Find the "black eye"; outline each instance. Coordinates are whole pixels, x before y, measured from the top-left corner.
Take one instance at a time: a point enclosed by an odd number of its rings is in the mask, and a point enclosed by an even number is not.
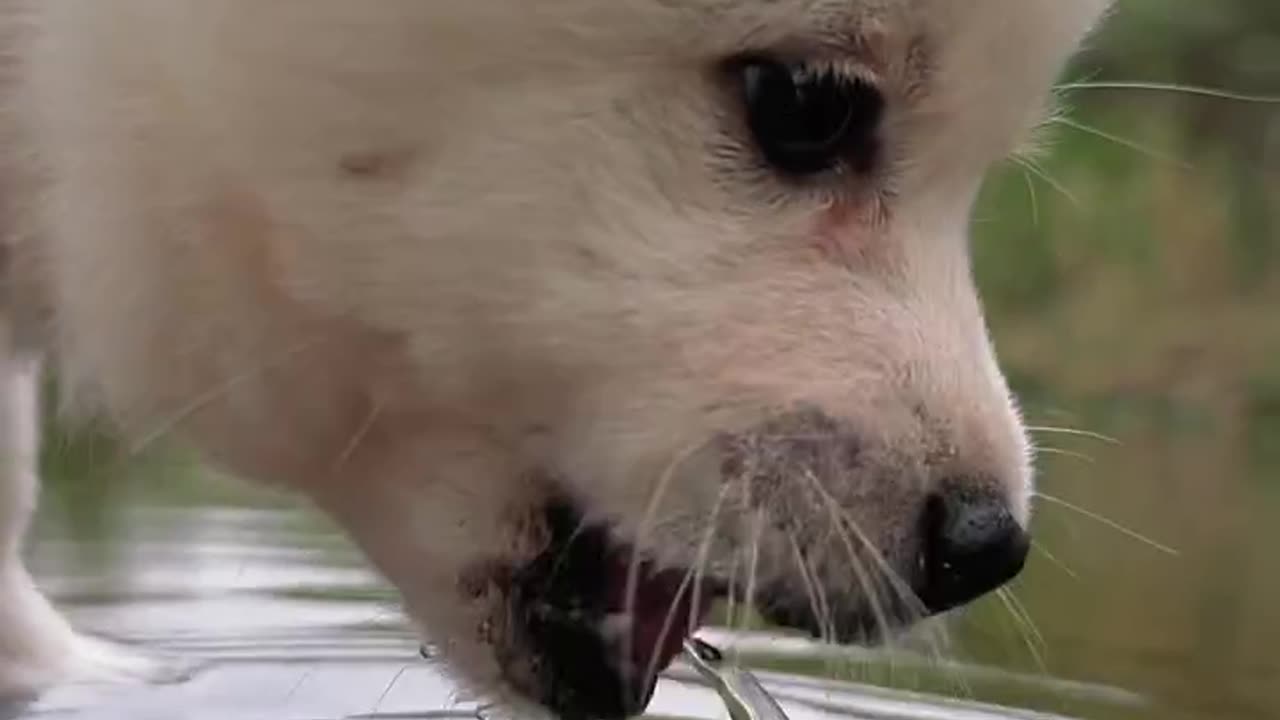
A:
[[[766,59],[749,59],[737,64],[735,70],[740,79],[749,128],[759,149],[767,163],[786,175],[807,176],[846,166],[864,174],[874,168],[878,152],[877,132],[884,109],[884,97],[871,83],[832,71],[814,72],[802,65],[789,65]]]

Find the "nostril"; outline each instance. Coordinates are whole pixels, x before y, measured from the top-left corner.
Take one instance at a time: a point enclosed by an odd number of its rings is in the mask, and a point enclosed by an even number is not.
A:
[[[940,613],[967,603],[1005,584],[1023,569],[1030,546],[1030,537],[1011,513],[1004,498],[994,491],[970,488],[960,483],[945,483],[943,489],[928,498],[922,520],[924,576],[920,586],[920,598],[930,612]]]

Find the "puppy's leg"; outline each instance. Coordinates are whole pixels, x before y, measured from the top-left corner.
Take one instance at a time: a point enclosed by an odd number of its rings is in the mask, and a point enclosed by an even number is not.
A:
[[[147,682],[172,682],[186,678],[192,668],[173,662],[162,662],[100,640],[75,634],[66,620],[38,590],[21,557],[22,541],[37,503],[38,404],[39,364],[35,356],[14,346],[10,330],[0,306],[0,716],[6,700],[29,698],[52,686],[66,681]]]
[[[20,552],[24,535],[36,506],[38,421],[37,410],[38,362],[33,354],[22,354],[13,344],[11,329],[0,307],[0,697],[31,694],[65,676],[72,663],[76,640],[69,626],[39,592],[23,564]]]

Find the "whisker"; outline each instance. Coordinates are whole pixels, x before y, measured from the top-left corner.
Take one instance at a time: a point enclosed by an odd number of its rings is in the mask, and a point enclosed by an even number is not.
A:
[[[1040,648],[1047,650],[1048,644],[1043,634],[1035,622],[1026,605],[1018,596],[1011,586],[1006,586],[1002,588],[1009,601],[1027,623],[1027,627],[1031,632],[1032,637]]]
[[[1208,87],[1172,83],[1129,81],[1089,81],[1081,82],[1062,83],[1056,86],[1056,90],[1063,91],[1086,90],[1118,90],[1131,91],[1135,90],[1172,93],[1254,104],[1280,104],[1280,96],[1270,95],[1258,95]]]
[[[405,665],[395,674],[387,686],[374,705],[371,711],[373,713],[377,713],[382,704],[405,673],[409,670],[409,666]]]
[[[685,572],[681,581],[664,617],[663,623],[660,630],[655,650],[663,646],[671,632],[680,603],[684,596],[690,589],[694,575],[693,568],[688,568]],[[657,672],[657,668],[660,653],[652,652],[643,678],[653,677]]]
[[[843,545],[857,580],[864,590],[873,614],[885,637],[887,645],[892,646],[893,642],[889,617],[881,601],[880,594],[863,564],[861,558],[849,536],[851,532],[858,534],[860,543],[874,556],[878,557],[879,553],[870,546],[869,540],[862,536],[852,518],[847,515],[812,472],[807,468],[803,474],[827,506],[832,522]],[[880,568],[887,578],[897,577],[897,573],[881,560]]]
[[[889,588],[897,597],[899,602],[918,618],[928,617],[929,613],[923,603],[897,571],[892,568],[884,557],[862,530],[859,524],[811,474],[807,473],[825,500],[840,531],[840,537],[859,583],[866,588],[873,611],[884,632],[884,644],[888,650],[889,670],[891,677],[895,673],[894,652],[896,640],[887,624],[887,616],[880,604],[880,594],[870,583],[860,556],[850,539],[850,533],[855,537],[877,565]],[[952,662],[948,661],[944,652],[948,640],[944,627],[929,625],[924,637],[928,645],[931,662],[945,673],[950,683],[964,696],[973,697],[972,690]]]
[[[752,611],[754,607],[754,599],[750,593],[751,580],[750,576],[752,571],[748,564],[750,560],[741,547],[735,551],[732,572],[733,581],[731,597],[733,601],[732,612],[732,620],[727,627],[738,633],[744,633],[749,629]],[[741,664],[741,648],[735,643],[729,649],[730,662],[734,664]],[[742,590],[742,601],[737,600],[740,583]],[[758,545],[758,536],[753,540],[753,544]],[[744,567],[743,571],[739,573],[739,567]]]
[[[1047,675],[1048,671],[1040,649],[1037,644],[1043,645],[1043,638],[1028,617],[1024,617],[1022,611],[1006,588],[997,588],[995,594],[1013,620],[1018,630],[1020,637],[1041,673]]]
[[[764,531],[765,518],[762,511],[757,510],[752,516],[752,529],[751,534],[752,540],[749,548],[748,571],[745,597],[748,603],[754,603],[757,591],[761,539]],[[744,624],[741,629],[746,630],[745,621],[746,617],[744,612]]]
[[[293,685],[281,702],[282,705],[287,706],[292,700],[303,686],[315,673],[315,668],[307,668]]]
[[[829,646],[837,646],[839,640],[836,633],[836,618],[835,611],[823,585],[820,581],[817,566],[806,563],[819,606],[821,624],[824,628],[823,635],[821,642]],[[828,654],[824,664],[824,669],[829,676],[834,674],[838,659],[834,654]]]
[[[911,610],[923,616],[928,614],[922,602],[897,571],[891,567],[887,561],[862,530],[860,526],[838,502],[810,470],[803,473],[823,499],[838,528],[842,529],[841,538],[851,556],[851,562],[855,563],[855,573],[860,569],[865,573],[865,569],[861,567],[861,560],[848,537],[848,533],[852,533],[867,552],[900,596],[899,600],[907,604]],[[873,594],[872,603],[876,602]]]
[[[702,601],[702,588],[705,577],[705,570],[710,558],[710,551],[716,537],[720,512],[728,495],[730,486],[726,484],[721,489],[713,506],[710,510],[706,528],[700,541],[698,553],[694,565],[696,569],[695,574],[694,593],[690,606],[689,628],[695,627],[700,615],[700,608]]]
[[[725,621],[728,628],[738,628],[738,609],[737,605],[738,573],[741,557],[741,549],[735,548],[730,566],[728,584],[729,589],[725,611]]]
[[[1175,557],[1181,556],[1179,551],[1148,537],[1096,512],[1087,509],[1063,499],[1041,492],[1035,492],[1034,496],[1053,504],[1073,511],[1083,516],[1113,529],[1125,535],[1165,554]]]
[[[361,445],[371,432],[383,409],[382,401],[375,401],[371,406],[365,418],[355,430],[349,441],[335,460],[333,464],[333,473],[342,470],[359,449]]]
[[[1080,576],[1040,543],[1032,539],[1031,544],[1032,548],[1038,552],[1073,580],[1080,580]]]
[[[1194,165],[1182,159],[1160,152],[1131,139],[1107,131],[1067,117],[1059,117],[1052,118],[1052,122],[1095,136],[1159,161],[1171,164],[1184,170],[1195,170]]]
[[[1059,434],[1092,439],[1118,446],[1124,445],[1119,439],[1107,435],[1092,431],[1065,427],[1053,426],[1026,426],[1026,430],[1033,433]]]
[[[815,563],[811,564],[801,550],[794,534],[788,532],[788,538],[792,547],[793,553],[810,597],[811,607],[820,625],[821,644],[834,647],[838,645],[839,639],[837,633],[835,611],[819,578],[819,571]],[[824,653],[824,671],[828,677],[835,677],[837,669],[841,664],[837,653]]]
[[[567,538],[548,571],[549,577],[557,577],[565,563],[569,561],[570,553],[573,548],[574,544],[583,533],[590,528],[590,522],[586,517],[582,517],[578,521],[574,529]]]
[[[159,422],[152,430],[142,435],[129,446],[129,454],[134,455],[140,454],[183,422],[218,400],[232,392],[241,385],[271,370],[278,369],[296,358],[302,353],[316,346],[324,340],[317,338],[299,343],[260,365],[236,374],[195,397]]]
[[[636,536],[629,561],[624,594],[624,613],[629,618],[634,617],[636,599],[638,591],[642,546],[660,506],[670,485],[673,481],[677,470],[685,460],[693,455],[704,444],[700,442],[690,444],[675,454],[659,476],[658,481],[650,492],[650,498],[636,531]],[[633,633],[629,631],[624,634],[623,649],[626,657],[634,657]],[[626,691],[630,694],[631,688],[627,686]]]
[[[810,607],[818,624],[822,644],[833,644],[834,632],[831,626],[832,622],[832,616],[823,610],[825,603],[819,599],[816,579],[810,575],[811,570],[793,534],[787,532],[787,537],[806,592]]]
[[[948,680],[958,692],[961,697],[972,700],[977,698],[973,688],[963,674],[960,664],[956,661],[935,653],[932,660],[935,666],[945,672]]]
[[[810,482],[824,499],[839,531],[839,535],[859,583],[868,591],[868,598],[878,622],[884,630],[884,642],[889,651],[891,675],[893,671],[893,651],[897,643],[888,625],[886,613],[880,604],[879,593],[871,584],[859,554],[849,538],[851,534],[867,552],[876,564],[890,589],[907,609],[919,618],[929,617],[928,610],[915,592],[896,570],[892,568],[884,557],[862,530],[859,524],[844,510],[830,493],[811,472],[805,472]],[[944,628],[929,628],[925,635],[929,648],[932,662],[946,673],[949,679],[961,693],[972,698],[972,690],[943,652],[947,639]]]
[[[1015,155],[1010,159],[1028,172],[1040,179],[1065,198],[1077,210],[1084,206],[1078,199],[1066,186],[1051,175],[1037,163],[1029,158]]]
[[[1016,159],[1014,160],[1022,167],[1022,175],[1028,194],[1031,212],[1032,226],[1035,230],[1040,228],[1040,217],[1038,197],[1031,170]]]
[[[673,626],[675,617],[685,593],[690,590],[690,584],[693,584],[689,610],[688,627],[694,627],[699,615],[699,607],[701,600],[701,588],[702,572],[705,568],[712,544],[714,540],[720,511],[728,494],[728,486],[723,486],[710,511],[706,529],[700,542],[696,560],[686,571],[666,613],[655,649],[664,646]],[[656,674],[659,656],[655,651],[651,655],[645,678]],[[633,608],[627,608],[628,617],[632,615]],[[632,652],[628,643],[627,652]],[[628,632],[626,637],[630,638],[632,633]]]
[[[1034,451],[1037,455],[1042,454],[1048,454],[1066,457],[1082,461],[1091,464],[1096,464],[1096,460],[1091,456],[1080,452],[1053,447],[1039,446],[1035,446]]]

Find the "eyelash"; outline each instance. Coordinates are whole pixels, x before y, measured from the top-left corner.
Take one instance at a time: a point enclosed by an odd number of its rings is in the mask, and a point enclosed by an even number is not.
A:
[[[764,165],[786,179],[797,181],[837,172],[849,172],[864,176],[873,172],[880,163],[882,152],[880,130],[885,109],[885,98],[875,84],[847,71],[814,63],[792,63],[765,56],[750,56],[734,60],[726,66],[726,72],[736,87],[738,102],[751,144]]]

